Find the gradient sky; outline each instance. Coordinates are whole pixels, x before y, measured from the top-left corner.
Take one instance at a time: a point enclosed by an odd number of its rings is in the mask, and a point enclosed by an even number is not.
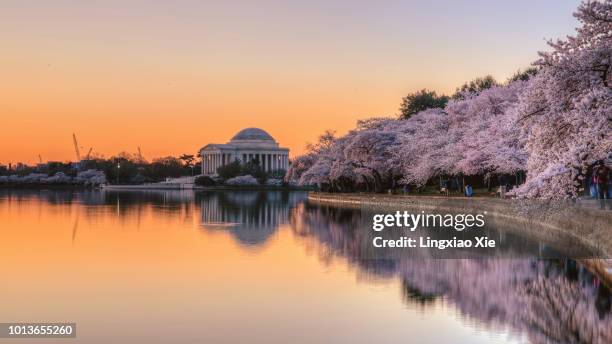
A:
[[[485,1],[211,1],[0,1],[0,165],[19,161],[35,163],[40,153],[45,161],[74,159],[71,133],[75,132],[85,152],[90,147],[108,157],[121,151],[135,152],[140,145],[146,158],[195,152],[206,143],[224,143],[241,128],[253,126],[265,129],[294,155],[303,152],[305,143],[313,140],[328,127],[345,133],[360,118],[396,114],[403,95],[424,87],[448,94],[465,81],[488,73],[503,81],[516,70],[528,66],[546,46],[545,40],[572,34],[578,22],[571,16],[580,1],[541,0]]]

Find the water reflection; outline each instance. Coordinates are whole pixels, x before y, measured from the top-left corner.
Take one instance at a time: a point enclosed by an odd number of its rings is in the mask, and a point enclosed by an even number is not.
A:
[[[243,245],[252,246],[262,245],[280,226],[289,222],[290,209],[305,199],[306,195],[302,193],[293,193],[278,191],[265,192],[261,191],[242,191],[238,192],[214,192],[201,194],[198,198],[201,212],[201,223],[204,228],[210,230],[221,230],[230,232],[235,239]]]
[[[162,303],[167,312],[179,305],[173,318],[191,320],[187,333],[208,325],[200,319],[207,316],[212,342],[219,342],[235,333],[231,324],[254,322],[253,331],[270,334],[278,328],[258,313],[274,305],[278,310],[278,318],[287,321],[288,305],[304,311],[291,316],[305,316],[293,326],[289,339],[306,323],[328,329],[328,335],[347,339],[345,327],[332,328],[329,324],[347,324],[346,319],[365,318],[363,326],[372,323],[372,339],[382,330],[372,319],[399,320],[388,329],[410,328],[409,313],[401,313],[397,318],[385,313],[367,314],[366,305],[384,302],[379,298],[365,300],[352,289],[354,278],[343,284],[325,284],[331,277],[314,274],[315,269],[294,254],[308,246],[323,259],[347,262],[364,282],[392,281],[399,286],[390,301],[423,315],[431,315],[448,306],[462,316],[461,326],[472,324],[479,330],[494,329],[499,333],[508,329],[518,336],[526,336],[531,343],[612,343],[611,291],[583,266],[567,259],[428,259],[421,257],[393,256],[375,260],[369,250],[372,232],[364,229],[359,211],[308,204],[305,193],[248,191],[240,192],[213,192],[155,191],[140,192],[55,190],[45,191],[0,189],[0,210],[15,223],[29,219],[37,207],[44,208],[41,222],[49,228],[38,225],[4,227],[4,259],[13,263],[2,267],[12,275],[46,263],[68,267],[64,280],[54,275],[46,278],[27,273],[6,283],[16,300],[39,291],[38,285],[56,284],[55,296],[65,289],[69,300],[77,295],[72,309],[87,308],[93,314],[104,308],[90,301],[106,294],[121,304],[131,304],[143,289],[150,290],[151,300],[143,296],[141,309],[149,309],[152,299]],[[250,247],[269,248],[276,232],[292,237],[273,255],[252,255],[247,260],[240,254]],[[511,248],[532,247],[535,243],[500,232]],[[333,321],[327,319],[330,308],[341,308],[345,299],[351,314],[343,314]],[[157,313],[144,311],[119,320],[130,321]],[[41,298],[25,309],[43,312],[38,306],[49,300]],[[308,315],[319,309],[324,322],[317,323]],[[11,306],[11,316],[25,306],[20,302]],[[263,303],[251,302],[253,293],[259,293]],[[428,325],[437,329],[439,319],[430,318]],[[145,233],[138,232],[142,220],[144,228],[157,228]],[[61,247],[61,234],[72,247]],[[250,278],[249,288],[242,288],[242,279]],[[474,337],[463,334],[465,342],[473,342]],[[64,218],[53,218],[57,213],[68,213]],[[286,266],[277,276],[270,272],[274,269],[281,269]],[[363,306],[364,313],[355,312],[357,305]],[[29,250],[21,250],[18,245],[31,245]],[[169,320],[160,315],[157,325]],[[213,303],[220,315],[209,311]],[[103,315],[122,316],[108,310]],[[264,342],[263,338],[238,338]],[[123,291],[131,285],[134,289],[124,295]],[[333,275],[341,275],[341,271],[330,269]],[[56,228],[48,224],[56,220]],[[359,295],[349,300],[347,295]]]
[[[303,203],[293,210],[291,220],[292,230],[300,237],[310,242],[325,256],[335,255],[349,261],[373,279],[383,278],[400,278],[402,282],[402,293],[404,300],[409,307],[422,308],[435,304],[437,300],[444,300],[454,305],[464,316],[487,326],[512,328],[516,332],[526,334],[532,343],[612,343],[612,321],[610,292],[599,279],[582,266],[569,259],[426,259],[401,256],[396,259],[374,259],[368,250],[371,237],[369,231],[360,230],[361,216],[359,211]]]

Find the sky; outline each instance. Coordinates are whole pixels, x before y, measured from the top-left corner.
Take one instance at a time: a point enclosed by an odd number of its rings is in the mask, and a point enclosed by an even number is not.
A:
[[[92,150],[107,157],[123,151],[136,152],[139,146],[147,159],[170,155],[194,154],[207,143],[226,143],[239,129],[256,126],[267,131],[283,146],[291,148],[291,157],[304,152],[304,146],[328,128],[342,134],[353,127],[358,119],[396,115],[403,95],[425,88],[448,94],[464,82],[487,73],[502,81],[537,58],[537,51],[547,49],[546,40],[572,34],[578,23],[572,15],[579,0],[447,1],[335,1],[331,0],[291,1],[60,1],[0,0],[0,164],[20,162],[37,163],[39,153],[44,161],[75,160],[71,133],[76,133],[82,151]]]

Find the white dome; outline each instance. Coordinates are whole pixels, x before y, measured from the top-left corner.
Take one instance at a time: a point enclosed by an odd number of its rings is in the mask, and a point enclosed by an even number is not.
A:
[[[275,141],[273,137],[265,131],[261,129],[257,128],[247,128],[238,132],[231,140],[231,142],[238,141],[254,141],[252,140],[261,141],[270,141],[274,142]]]

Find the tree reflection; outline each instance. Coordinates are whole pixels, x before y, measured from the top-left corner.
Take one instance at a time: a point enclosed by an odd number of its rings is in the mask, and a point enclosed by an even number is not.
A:
[[[439,294],[424,292],[417,288],[411,285],[409,281],[405,280],[402,280],[402,294],[404,301],[408,304],[416,304],[422,307],[426,306],[433,303],[442,296]]]
[[[463,316],[476,320],[484,326],[508,327],[517,332],[525,333],[532,343],[612,343],[612,315],[610,311],[610,291],[584,267],[569,259],[543,259],[533,258],[511,259],[430,259],[423,257],[398,256],[393,259],[376,259],[369,251],[372,231],[363,228],[360,211],[314,205],[305,203],[295,208],[290,219],[293,231],[325,254],[346,259],[363,273],[372,275],[371,279],[392,277],[401,279],[403,300],[411,305],[415,304],[424,307],[434,304],[435,300],[441,298],[454,305]]]

